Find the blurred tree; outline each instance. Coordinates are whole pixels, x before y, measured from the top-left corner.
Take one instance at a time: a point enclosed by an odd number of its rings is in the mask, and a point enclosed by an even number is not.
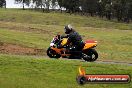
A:
[[[44,10],[42,11],[46,10],[49,11],[50,8],[54,9],[58,4],[57,5],[57,0],[33,0],[33,2],[36,6],[36,8],[37,8],[41,7],[40,8]]]
[[[1,8],[4,7],[6,8],[6,0],[0,0],[0,6]]]
[[[62,7],[65,8],[68,13],[73,13],[78,11],[79,9],[80,4],[79,6],[80,3],[79,0],[57,0],[58,2],[59,7],[60,6],[61,9]]]
[[[104,17],[105,15],[108,20],[109,20],[113,18],[115,18],[119,21],[130,22],[128,21],[132,20],[132,0],[19,0],[14,0],[18,3],[22,3],[23,5],[23,10],[25,5],[29,6],[29,4],[33,1],[34,4],[36,8],[40,8],[44,11],[49,11],[47,12],[51,11],[48,9],[54,9],[59,6],[61,10],[62,13],[62,8],[64,8],[66,12],[71,13],[81,12],[82,13],[88,15],[90,14],[91,16],[98,15],[100,17]],[[6,0],[1,0],[0,3],[0,7],[3,7],[4,4],[2,3]]]
[[[57,0],[51,0],[51,8],[54,9],[58,6],[58,4]]]
[[[99,0],[97,3],[97,16],[98,14],[100,18],[101,16],[101,19],[104,15],[105,7],[102,1],[103,0]]]
[[[132,1],[130,0],[128,2],[128,13],[127,18],[128,16],[128,23],[131,18],[132,21]]]
[[[92,16],[97,12],[97,4],[98,0],[80,0],[81,2],[81,7],[83,12],[90,13],[91,17]]]
[[[110,20],[111,20],[112,10],[112,1],[110,0],[108,0],[105,5],[105,14],[107,19]]]
[[[16,3],[22,3],[23,5],[23,11],[25,9],[25,5],[28,6],[29,6],[31,0],[15,0]]]
[[[34,3],[36,8],[40,7],[42,10],[43,4],[43,0],[33,0],[33,4]]]

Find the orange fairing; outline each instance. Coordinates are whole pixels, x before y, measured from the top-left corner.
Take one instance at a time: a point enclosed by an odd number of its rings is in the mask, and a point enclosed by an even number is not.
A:
[[[79,69],[79,75],[84,76],[86,73],[84,69],[80,66]]]
[[[62,56],[70,56],[72,54],[61,54],[61,51],[64,51],[63,48],[60,49],[52,47],[50,48],[53,49],[55,52],[56,50],[56,53],[60,54]]]
[[[83,50],[86,49],[91,48],[97,45],[97,41],[91,40],[87,40],[85,43],[85,45],[83,49]]]
[[[52,47],[50,48],[54,50],[59,54],[61,54],[61,50],[63,49],[59,49],[57,48]]]

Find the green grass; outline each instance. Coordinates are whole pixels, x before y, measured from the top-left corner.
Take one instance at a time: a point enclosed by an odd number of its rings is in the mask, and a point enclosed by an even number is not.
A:
[[[91,39],[97,40],[98,42],[97,50],[99,53],[99,60],[114,60],[123,61],[132,62],[131,58],[132,56],[132,46],[131,48],[132,42],[132,36],[131,38],[132,32],[129,30],[121,30],[113,29],[115,30],[110,29],[108,30],[104,29],[100,29],[85,27],[77,27],[77,31],[82,35],[84,40]],[[62,34],[63,30],[60,30],[64,27],[60,26],[55,26],[57,28],[53,29],[51,28],[55,27],[52,25],[49,26],[45,25],[41,27],[41,26],[38,27],[34,25],[29,25],[23,28],[26,28],[24,29],[22,29],[16,28],[20,26],[18,25],[23,25],[21,24],[17,25],[15,24],[16,27],[15,28],[17,29],[12,29],[8,26],[5,30],[5,28],[2,28],[0,31],[0,37],[1,37],[0,41],[2,42],[6,42],[20,45],[30,47],[32,47],[44,49],[46,50],[49,46],[50,40],[51,42],[53,35],[54,37],[56,33],[60,31]],[[32,27],[35,29],[30,29],[30,31],[22,31],[24,30],[28,30],[28,27]],[[43,33],[37,31],[41,29],[42,30],[45,32]],[[42,28],[47,28],[45,29]],[[8,24],[10,24],[9,22]],[[40,29],[38,29],[39,27]],[[59,30],[56,30],[57,29]]]
[[[88,17],[76,15],[63,14],[51,12],[52,13],[43,13],[32,11],[27,10],[7,9],[0,9],[1,14],[0,15],[0,41],[2,42],[6,42],[20,45],[30,47],[41,48],[46,50],[49,46],[49,44],[53,37],[59,32],[61,33],[59,34],[64,34],[63,28],[65,24],[72,23],[75,28],[83,37],[84,41],[88,39],[93,39],[98,41],[97,51],[99,52],[99,60],[112,60],[125,61],[132,62],[131,58],[132,56],[132,38],[132,34],[131,27],[132,29],[132,24],[128,24],[112,22],[108,21],[102,20],[96,17]]]
[[[87,84],[83,86],[81,86],[76,83],[76,79],[75,79],[78,73],[78,68],[81,64],[84,68],[85,67],[87,74],[130,74],[132,77],[132,66],[120,65],[115,65],[107,64],[107,66],[106,68],[106,64],[88,63],[88,62],[86,63],[78,61],[60,60],[53,60],[49,59],[24,56],[16,56],[4,55],[0,55],[0,88],[63,88],[87,88],[89,87],[94,88],[130,88],[132,87],[132,83],[128,84]]]
[[[95,17],[86,17],[84,16],[55,13],[54,12],[48,13],[43,13],[32,11],[27,10],[7,9],[0,9],[0,42],[16,44],[22,46],[27,47],[40,48],[46,50],[49,46],[49,44],[52,39],[57,33],[64,34],[63,28],[65,24],[72,24],[75,28],[82,36],[84,40],[91,39],[97,40],[98,42],[97,50],[99,54],[99,60],[110,60],[128,62],[132,63],[132,29],[132,24],[126,24],[103,20],[99,18]],[[132,83],[128,84],[89,84],[82,86],[78,85],[75,80],[77,73],[77,69],[81,63],[86,69],[87,73],[92,74],[130,74],[132,77],[132,66],[122,65],[104,64],[83,62],[77,61],[61,60],[57,60],[47,59],[43,57],[31,56],[18,56],[14,55],[0,54],[0,88],[63,88],[83,88],[81,87],[88,88],[125,88],[132,88]]]
[[[43,36],[42,38],[42,35],[30,33],[21,32],[17,31],[9,30],[4,29],[3,31],[1,28],[0,32],[1,40],[2,42],[6,42],[16,44],[22,45],[30,47],[37,47],[38,46],[42,48],[42,47],[45,48],[47,47],[44,47],[46,43],[43,42],[50,42],[46,40],[48,39],[47,38]]]
[[[0,19],[1,21],[12,22],[25,23],[30,24],[34,24],[51,25],[62,25],[69,24],[69,23],[74,25],[76,26],[85,27],[89,27],[106,28],[111,28],[127,30],[131,30],[132,26],[132,24],[127,24],[114,22],[100,19],[101,18],[94,17],[90,17],[75,15],[71,15],[63,13],[63,14],[51,12],[52,13],[43,13],[32,11],[27,10],[23,11],[24,10],[8,9],[0,9]]]

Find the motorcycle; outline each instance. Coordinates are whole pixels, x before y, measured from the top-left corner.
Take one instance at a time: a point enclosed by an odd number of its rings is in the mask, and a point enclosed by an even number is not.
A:
[[[56,38],[53,38],[52,43],[51,43],[49,48],[47,50],[47,55],[51,58],[55,58],[66,57],[64,58],[76,56],[74,53],[74,56],[71,52],[70,54],[70,45],[65,45],[67,42],[68,38],[63,38],[59,40],[56,41]],[[96,45],[97,47],[97,41],[91,40],[87,40],[84,42],[84,46],[80,53],[81,53],[81,58],[79,59],[82,59],[86,61],[92,62],[97,60],[98,56],[98,54],[96,50],[95,49]],[[58,48],[57,45],[60,45],[60,43],[62,47],[63,46],[62,48]],[[77,52],[76,50],[75,52]]]

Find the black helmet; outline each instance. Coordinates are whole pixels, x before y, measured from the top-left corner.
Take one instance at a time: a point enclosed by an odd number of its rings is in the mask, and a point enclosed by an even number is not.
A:
[[[69,24],[70,25],[66,25],[64,28],[65,33],[68,34],[73,30],[71,25]]]

